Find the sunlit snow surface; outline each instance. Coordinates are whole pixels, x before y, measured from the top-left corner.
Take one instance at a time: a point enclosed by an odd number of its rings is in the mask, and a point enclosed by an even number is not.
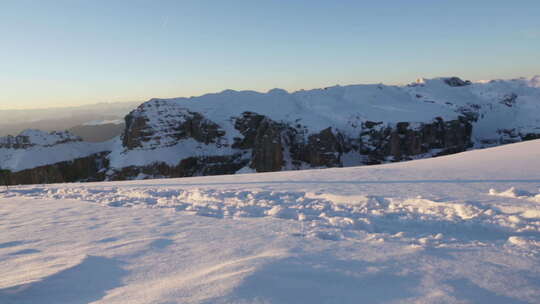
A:
[[[539,140],[442,157],[380,166],[211,177],[123,182],[21,186],[11,188],[0,195],[0,303],[395,303],[538,303],[540,298],[540,144]]]

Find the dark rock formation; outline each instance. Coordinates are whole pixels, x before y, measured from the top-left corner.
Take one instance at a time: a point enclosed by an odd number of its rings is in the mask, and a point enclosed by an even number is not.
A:
[[[365,121],[362,126],[363,130],[358,138],[350,138],[329,127],[315,134],[307,135],[307,131],[300,125],[293,126],[283,123],[273,121],[265,116],[250,112],[245,112],[236,122],[235,126],[244,137],[236,139],[233,148],[251,150],[252,156],[250,166],[258,172],[278,171],[283,169],[285,164],[285,154],[289,157],[293,168],[305,164],[309,167],[338,167],[343,166],[342,155],[349,152],[367,155],[368,160],[366,164],[377,164],[389,161],[397,161],[411,159],[415,156],[429,153],[435,149],[437,154],[454,153],[465,150],[472,145],[471,140],[472,125],[467,117],[460,117],[459,119],[445,122],[440,117],[429,123],[418,123],[413,125],[407,122],[385,125],[380,122]]]
[[[131,149],[139,147],[142,147],[142,141],[148,141],[149,139],[154,133],[147,125],[147,118],[140,116],[135,116],[130,113],[125,118],[125,129],[122,135],[122,142],[124,147]]]
[[[156,100],[154,102],[144,103],[125,117],[125,129],[122,135],[123,146],[129,149],[143,147],[148,148],[170,146],[175,145],[178,141],[183,139],[192,138],[199,142],[207,144],[217,142],[225,133],[217,124],[207,119],[199,113],[190,111],[187,109],[171,109],[166,101]],[[151,120],[148,113],[158,116],[155,119]]]
[[[246,149],[251,150],[252,154],[252,158],[250,166],[258,172],[264,172],[279,171],[283,169],[285,165],[285,155],[289,156],[292,167],[300,167],[302,162],[308,164],[312,167],[332,167],[341,166],[339,157],[344,150],[343,139],[339,132],[337,135],[333,133],[332,128],[328,128],[316,134],[311,134],[306,138],[307,130],[300,125],[292,126],[288,124],[280,122],[276,122],[262,115],[251,112],[244,112],[242,116],[236,120],[235,127],[245,137],[236,139],[233,148]]]
[[[501,101],[499,102],[502,104],[506,105],[507,107],[511,107],[516,104],[516,103],[518,96],[514,93],[510,93],[512,94],[505,95]]]
[[[233,174],[237,171],[246,166],[250,161],[241,154],[236,154],[229,156],[189,157],[181,160],[175,167],[162,162],[155,163],[145,166],[134,166],[126,167],[116,171],[107,178],[113,180],[128,180],[136,177],[147,178],[161,178],[169,177],[173,178],[182,177],[216,175]]]
[[[253,149],[255,145],[256,135],[257,137],[259,127],[261,123],[265,118],[265,116],[256,113],[250,112],[244,112],[241,117],[235,119],[235,127],[243,136],[243,138],[235,138],[235,142],[232,146],[233,148],[244,149]]]
[[[444,81],[447,84],[452,87],[457,87],[466,86],[471,84],[471,81],[467,80],[463,80],[458,77],[452,77],[448,78],[445,78]]]
[[[232,147],[234,148],[251,150],[252,156],[250,167],[254,169],[258,172],[265,172],[280,171],[284,164],[284,147],[288,137],[295,132],[285,124],[276,122],[262,115],[251,112],[244,112],[241,117],[237,118],[235,122],[235,128],[245,137],[241,138],[235,138],[235,142]]]
[[[341,155],[348,150],[346,146],[344,136],[338,132],[334,133],[330,127],[316,134],[313,134],[308,137],[308,141],[306,146],[300,149],[301,153],[298,156],[299,160],[307,163],[313,167],[338,167],[342,166],[340,159]]]
[[[255,169],[258,172],[263,172],[280,171],[284,164],[284,143],[283,134],[286,128],[286,126],[275,122],[269,119],[265,118],[259,124],[254,140],[254,145],[252,149],[252,160],[251,167]]]
[[[540,131],[539,129],[539,133],[529,133],[521,135],[521,139],[524,141],[539,139],[540,139]]]
[[[459,119],[445,122],[441,118],[437,118],[431,123],[423,123],[412,125],[407,122],[401,122],[394,125],[383,126],[382,124],[369,123],[369,124],[364,123],[364,130],[361,134],[362,142],[362,146],[360,153],[367,155],[369,164],[376,164],[384,162],[388,160],[393,161],[409,160],[418,155],[426,154],[433,150],[439,151],[434,155],[441,155],[463,151],[472,146],[471,139],[472,125],[464,116]]]
[[[222,137],[225,133],[217,124],[205,118],[201,114],[194,112],[188,112],[190,115],[185,117],[185,121],[177,128],[178,132],[177,138],[180,139],[192,138],[199,142],[207,144],[211,143],[215,143],[219,137]]]
[[[540,128],[538,129],[538,133],[533,133],[529,132],[527,133],[523,133],[519,130],[514,128],[512,129],[499,129],[497,132],[499,136],[499,140],[491,143],[492,145],[505,144],[515,143],[529,140],[540,139]]]
[[[108,166],[108,161],[106,157],[109,152],[104,152],[77,159],[72,160],[15,172],[12,172],[8,175],[4,174],[0,175],[0,184],[8,183],[9,185],[30,184],[62,183],[67,182],[103,181],[105,178],[105,170]]]

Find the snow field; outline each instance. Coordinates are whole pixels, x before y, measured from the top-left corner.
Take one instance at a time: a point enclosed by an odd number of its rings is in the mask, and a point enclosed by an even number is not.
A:
[[[473,203],[466,201],[435,201],[418,196],[411,198],[399,198],[357,195],[353,196],[299,192],[206,190],[201,189],[185,190],[157,187],[74,187],[22,187],[0,197],[30,197],[42,200],[73,200],[89,202],[111,207],[152,208],[171,208],[176,211],[191,214],[218,218],[273,217],[301,222],[306,234],[324,239],[338,240],[345,237],[348,231],[359,230],[378,234],[381,240],[388,238],[405,240],[424,245],[445,243],[442,240],[455,242],[462,239],[468,239],[471,230],[478,229],[490,233],[540,233],[540,208],[533,206],[513,207],[509,209],[492,203]],[[532,198],[535,203],[540,194],[536,195],[512,187],[508,191],[498,192],[491,188],[488,194],[521,199]],[[428,242],[424,236],[426,227],[438,232]],[[450,236],[443,236],[445,231],[450,231]],[[516,193],[529,195],[516,196]]]
[[[120,182],[18,186],[0,192],[0,304],[50,303],[437,303],[537,303],[540,298],[540,191],[540,144],[539,140],[443,157],[378,166],[223,176]]]

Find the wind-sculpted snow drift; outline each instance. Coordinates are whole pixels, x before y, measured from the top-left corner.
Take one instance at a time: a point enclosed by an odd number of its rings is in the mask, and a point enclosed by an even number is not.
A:
[[[482,232],[503,235],[511,233],[540,233],[540,210],[524,208],[516,212],[504,212],[497,206],[459,201],[434,201],[420,196],[408,198],[396,198],[379,196],[343,195],[304,192],[203,190],[179,190],[174,188],[154,187],[106,187],[62,188],[36,187],[10,191],[11,194],[3,197],[30,197],[42,200],[50,199],[87,201],[110,207],[155,208],[171,208],[176,211],[217,218],[272,217],[296,221],[302,225],[302,233],[326,239],[339,240],[349,231],[356,230],[375,233],[396,238],[414,239],[420,243],[435,242],[444,238],[442,234],[425,235],[425,227],[438,226],[450,232],[446,241],[456,241],[455,237],[467,238],[467,234]],[[514,188],[501,192],[503,196]],[[489,194],[500,195],[494,189]],[[540,192],[535,197],[540,198]]]
[[[153,99],[144,103],[125,117],[126,126],[122,136],[107,143],[84,143],[86,153],[82,153],[70,142],[63,143],[61,153],[50,147],[45,147],[39,152],[46,155],[56,154],[49,162],[35,162],[35,149],[0,148],[0,167],[15,171],[10,177],[10,183],[32,183],[177,177],[291,170],[314,168],[341,167],[376,164],[451,154],[471,149],[540,138],[540,90],[537,77],[530,79],[502,80],[472,83],[453,77],[418,81],[407,86],[363,85],[340,86],[290,93],[277,89],[264,93],[249,91],[228,91],[191,98]],[[88,172],[66,175],[70,164],[91,164]],[[78,153],[65,153],[76,149]]]

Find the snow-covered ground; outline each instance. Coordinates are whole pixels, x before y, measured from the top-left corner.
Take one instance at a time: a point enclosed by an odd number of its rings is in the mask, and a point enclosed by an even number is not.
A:
[[[435,158],[377,166],[177,179],[77,184],[40,185],[13,187],[0,194],[0,303],[341,303],[540,303],[540,140]]]

